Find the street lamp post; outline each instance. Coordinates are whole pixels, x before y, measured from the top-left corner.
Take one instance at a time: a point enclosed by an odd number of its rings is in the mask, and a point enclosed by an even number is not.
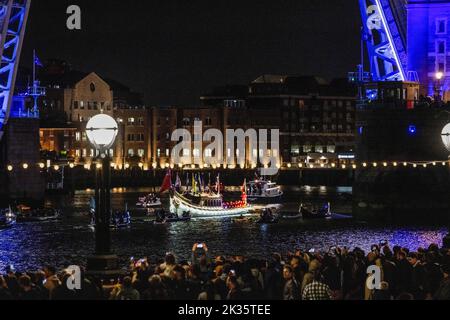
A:
[[[101,275],[117,274],[118,262],[117,256],[113,255],[111,249],[111,240],[109,227],[111,215],[110,182],[110,158],[109,151],[114,142],[118,132],[118,126],[115,120],[107,114],[100,114],[91,118],[86,126],[86,133],[90,142],[98,152],[99,158],[101,165],[96,171],[95,206],[94,214],[95,228],[95,256],[88,258],[87,272],[91,274]]]
[[[435,76],[436,80],[435,93],[435,99],[438,103],[439,102],[442,100],[441,97],[441,80],[443,76],[443,72],[436,72]]]
[[[448,152],[450,153],[450,123],[447,123],[442,130],[441,135],[442,141]],[[443,242],[443,246],[446,248],[450,248],[450,217],[448,217],[448,229],[449,233],[444,237]],[[450,160],[450,155],[449,158]]]

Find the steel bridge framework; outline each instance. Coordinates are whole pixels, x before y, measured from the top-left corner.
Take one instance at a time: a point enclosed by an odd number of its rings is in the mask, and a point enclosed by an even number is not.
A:
[[[359,0],[362,19],[363,21],[363,32],[362,37],[367,47],[370,64],[371,78],[375,81],[403,81],[408,80],[407,66],[408,60],[406,46],[406,0]]]
[[[20,57],[29,11],[31,0],[0,0],[0,90],[0,139],[1,141],[10,112],[14,91],[15,83]]]

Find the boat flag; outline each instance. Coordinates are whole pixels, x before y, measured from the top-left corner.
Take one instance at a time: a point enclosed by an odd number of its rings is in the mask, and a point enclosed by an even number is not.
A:
[[[245,177],[244,182],[242,187],[242,191],[241,200],[245,203],[243,204],[247,205],[247,186],[246,188],[247,182],[246,184],[246,179]]]
[[[211,193],[211,174],[209,171],[208,176],[208,192]]]
[[[218,173],[216,183],[216,188],[217,194],[220,194],[221,190],[220,189],[220,173]]]
[[[168,190],[172,187],[171,178],[171,170],[169,169],[166,174],[165,176],[162,184],[159,193],[162,193]]]
[[[181,188],[181,184],[182,186],[181,180],[177,171],[175,186],[175,188],[178,192]]]
[[[196,180],[200,194],[203,190],[202,181],[200,173],[196,176]]]
[[[192,177],[192,192],[193,194],[197,193],[196,183],[195,179],[195,175],[193,172]]]
[[[190,189],[189,188],[189,174],[187,171],[186,176],[186,190]]]

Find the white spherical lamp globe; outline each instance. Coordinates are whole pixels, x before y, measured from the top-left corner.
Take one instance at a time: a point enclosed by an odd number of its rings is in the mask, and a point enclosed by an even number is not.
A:
[[[444,145],[449,152],[450,152],[450,123],[448,123],[442,130],[441,137]]]
[[[118,126],[116,121],[111,116],[104,114],[98,114],[89,120],[86,126],[86,133],[89,140],[94,147],[101,152],[103,152],[108,149],[113,145],[118,132]]]

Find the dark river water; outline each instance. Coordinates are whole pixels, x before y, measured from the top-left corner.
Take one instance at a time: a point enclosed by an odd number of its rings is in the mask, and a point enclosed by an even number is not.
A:
[[[128,202],[132,211],[133,224],[129,229],[112,231],[113,250],[120,258],[124,267],[131,256],[138,258],[146,256],[152,259],[162,258],[167,251],[174,252],[178,259],[189,259],[192,246],[194,242],[205,242],[213,255],[232,255],[237,254],[258,257],[266,257],[272,252],[286,253],[297,248],[306,249],[327,250],[332,245],[352,247],[358,246],[369,251],[371,244],[384,240],[415,250],[419,247],[424,247],[434,243],[441,244],[447,229],[430,226],[398,227],[375,227],[349,219],[340,219],[309,221],[282,221],[278,224],[264,225],[248,222],[235,223],[230,218],[212,219],[194,219],[188,222],[181,222],[164,225],[153,225],[142,211],[133,208],[137,198],[151,191],[147,189],[113,188],[112,199],[113,208],[121,209]],[[12,229],[0,230],[0,274],[9,263],[19,270],[35,270],[47,264],[60,268],[75,264],[85,265],[86,257],[94,252],[94,233],[88,225],[90,219],[87,213],[89,198],[94,195],[92,190],[76,191],[74,196],[52,196],[47,200],[62,209],[63,217],[60,221],[52,222],[18,223]],[[351,188],[309,187],[284,189],[285,194],[282,205],[282,211],[297,211],[300,200],[321,203],[329,200],[332,205],[332,211],[341,214],[351,214],[351,207],[348,199],[338,195],[351,194]],[[238,188],[229,189],[228,197],[236,197]],[[163,204],[167,207],[167,198]]]

